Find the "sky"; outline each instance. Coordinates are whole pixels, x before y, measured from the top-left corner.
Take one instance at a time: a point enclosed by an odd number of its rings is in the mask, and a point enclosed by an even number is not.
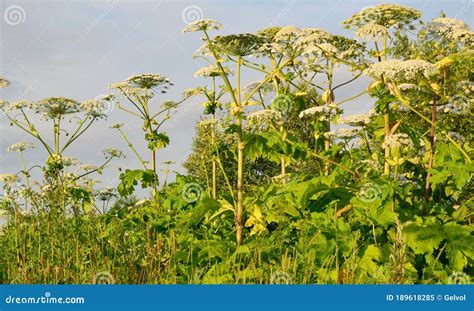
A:
[[[108,84],[124,80],[131,75],[143,73],[159,73],[170,78],[175,83],[168,94],[158,96],[156,100],[179,100],[184,89],[199,86],[204,80],[194,78],[193,73],[205,64],[192,58],[192,54],[201,44],[199,34],[182,34],[181,29],[189,22],[201,18],[212,18],[222,23],[224,27],[220,34],[251,32],[270,26],[294,25],[300,27],[321,27],[331,32],[353,37],[352,31],[342,29],[340,22],[355,12],[372,5],[389,2],[410,6],[422,11],[424,20],[436,18],[442,10],[449,17],[454,17],[472,24],[474,11],[474,0],[445,1],[425,0],[410,1],[274,0],[197,0],[193,1],[139,0],[112,0],[102,1],[74,0],[12,1],[0,0],[0,77],[6,78],[11,82],[11,86],[0,91],[0,98],[9,101],[24,99],[34,101],[53,96],[63,96],[81,101],[109,93]],[[106,147],[116,147],[126,152],[127,159],[114,162],[101,178],[103,187],[117,185],[118,167],[139,168],[139,164],[117,133],[107,127],[118,122],[125,122],[128,135],[144,151],[143,135],[140,130],[140,123],[112,105],[108,110],[107,119],[97,122],[66,155],[77,156],[83,163],[100,164],[103,157],[99,151]],[[170,168],[179,172],[185,172],[181,165],[189,154],[197,120],[201,117],[203,109],[199,101],[191,100],[183,105],[163,129],[167,132],[171,139],[170,145],[158,154],[158,161],[172,160],[178,162]],[[0,173],[16,173],[21,169],[17,155],[6,151],[8,146],[21,140],[34,141],[16,127],[12,127],[4,116],[0,115]],[[370,82],[366,79],[360,79],[355,83],[341,89],[337,96],[343,98],[356,94]],[[371,100],[363,97],[344,106],[347,113],[367,111]],[[43,163],[47,156],[39,147],[27,153],[27,164]],[[255,80],[259,76],[246,72],[243,83]],[[39,127],[40,131],[50,130],[50,126],[44,123]]]

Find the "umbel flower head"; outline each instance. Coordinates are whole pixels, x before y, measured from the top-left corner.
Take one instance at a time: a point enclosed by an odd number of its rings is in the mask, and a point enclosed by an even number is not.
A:
[[[36,112],[38,113],[42,113],[46,119],[51,119],[78,112],[80,109],[80,103],[72,99],[67,98],[63,97],[52,97],[46,98],[41,100],[35,104]]]
[[[35,145],[29,142],[24,141],[20,141],[20,142],[10,145],[7,149],[7,151],[22,152],[28,149],[32,149],[35,148]]]
[[[213,40],[219,51],[230,55],[237,56],[247,56],[255,53],[259,46],[264,43],[264,39],[256,34],[248,33],[244,33],[242,34],[234,34],[223,36],[216,36]]]
[[[123,82],[114,83],[109,85],[110,88],[117,89],[121,92],[129,96],[147,97],[151,98],[156,91],[163,94],[167,92],[169,88],[174,84],[169,79],[159,74],[141,74],[139,75],[134,75],[130,77]]]
[[[465,45],[472,45],[474,42],[474,32],[471,31],[469,25],[468,25],[462,21],[456,19],[444,17],[440,17],[433,20],[426,25],[419,33],[419,38],[422,40],[434,40],[436,41],[449,39],[448,40],[454,42],[459,42]]]
[[[413,147],[413,143],[410,137],[406,134],[402,133],[397,134],[388,135],[382,144],[382,148],[392,148],[409,147],[407,148]]]
[[[105,113],[106,107],[104,103],[105,102],[94,100],[87,100],[82,103],[81,102],[80,108],[87,113],[88,113],[93,117],[99,118],[101,117],[105,117]]]
[[[358,134],[359,130],[354,128],[350,129],[345,128],[341,128],[334,131],[330,131],[325,133],[324,136],[328,138],[350,139],[354,138],[357,134]]]
[[[373,64],[365,70],[366,74],[376,77],[380,79],[382,76],[394,82],[401,83],[407,83],[415,81],[421,77],[428,79],[432,77],[437,71],[437,69],[435,65],[423,60],[410,60],[402,61],[393,59]]]
[[[134,75],[125,80],[125,81],[130,87],[135,88],[147,89],[158,90],[165,94],[168,88],[173,85],[170,80],[170,79],[159,74],[141,74],[139,75]]]
[[[261,36],[266,42],[272,42],[274,39],[276,35],[281,29],[281,27],[277,26],[271,26],[257,31],[257,35]]]
[[[299,28],[295,26],[290,25],[288,26],[283,27],[275,34],[274,38],[274,42],[282,44],[283,43],[290,43],[290,44],[295,42],[299,39],[302,32],[303,31]]]
[[[17,175],[13,174],[0,174],[0,182],[2,182],[6,184],[7,185],[11,185],[19,181]]]
[[[223,28],[222,24],[214,20],[210,19],[202,19],[190,23],[186,25],[184,29],[183,28],[182,33],[193,32],[202,31],[215,30],[219,30]]]
[[[396,4],[382,4],[363,9],[359,12],[352,15],[341,23],[347,28],[353,27],[359,28],[367,24],[376,24],[384,27],[388,29],[392,27],[399,28],[403,28],[421,17],[421,12],[412,8]]]
[[[283,119],[281,113],[277,111],[270,109],[264,109],[252,113],[248,115],[248,120],[249,124],[261,125],[266,124],[271,124],[272,122],[281,123]]]
[[[273,91],[274,89],[273,84],[269,82],[266,82],[262,84],[262,80],[259,80],[248,83],[243,89],[243,93],[246,97],[253,93],[257,93],[259,92],[263,95],[267,94]]]
[[[311,117],[315,115],[326,115],[332,112],[337,107],[330,105],[332,106],[327,105],[324,105],[320,106],[312,107],[302,111],[299,115],[299,118],[302,118]]]
[[[125,154],[121,151],[115,148],[107,147],[102,150],[102,152],[106,157],[107,158],[125,158]]]
[[[381,38],[388,38],[389,36],[389,32],[387,28],[381,25],[374,23],[369,23],[364,25],[357,29],[356,34],[356,38],[365,39],[371,41],[376,41]]]
[[[193,88],[185,89],[183,92],[183,96],[186,100],[187,99],[193,96],[202,95],[207,91],[207,88],[205,87],[195,87],[197,88]]]
[[[344,117],[339,118],[338,123],[341,124],[345,124],[353,126],[362,126],[367,125],[370,121],[371,116],[376,112],[372,108],[368,113],[364,114],[356,114]]]
[[[10,82],[9,81],[5,79],[0,77],[0,88],[5,88],[9,86],[10,84]]]
[[[217,77],[221,75],[221,73],[218,67],[214,65],[210,65],[199,69],[195,72],[193,76],[196,77]],[[227,67],[223,67],[226,74],[233,74],[232,70],[231,69]]]

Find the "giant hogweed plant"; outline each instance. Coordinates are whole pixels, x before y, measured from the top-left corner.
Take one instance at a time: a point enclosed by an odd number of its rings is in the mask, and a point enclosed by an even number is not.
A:
[[[131,76],[123,82],[114,83],[109,86],[118,92],[118,96],[122,97],[130,104],[126,106],[119,101],[117,104],[119,109],[135,118],[139,119],[143,122],[141,127],[145,134],[144,138],[150,153],[149,161],[144,159],[141,154],[127,137],[127,133],[122,128],[125,124],[121,123],[110,126],[119,131],[122,139],[126,142],[128,146],[141,163],[143,169],[133,170],[127,170],[120,176],[121,182],[118,191],[124,196],[132,194],[136,186],[140,181],[142,188],[152,187],[152,197],[157,196],[159,184],[157,152],[162,149],[168,146],[170,140],[166,132],[161,131],[161,128],[166,121],[170,119],[173,112],[184,100],[177,102],[166,100],[156,106],[151,100],[158,94],[166,94],[169,88],[173,85],[170,79],[159,74],[142,74]]]
[[[211,20],[198,21],[187,26],[184,31],[202,31],[205,43],[196,53],[210,66],[200,72],[210,72],[207,87],[187,91],[185,97],[198,94],[206,99],[204,114],[212,118],[201,123],[188,163],[189,176],[177,176],[176,182],[163,185],[152,199],[140,200],[128,196],[138,183],[154,188],[157,182],[151,163],[143,158],[143,170],[133,171],[132,178],[123,178],[121,189],[128,188],[123,198],[101,217],[71,217],[59,227],[31,221],[26,231],[21,224],[33,217],[19,217],[4,230],[0,269],[7,267],[7,280],[14,282],[90,282],[91,274],[98,269],[111,271],[117,282],[156,283],[270,283],[275,274],[288,276],[295,283],[447,283],[450,275],[472,274],[474,260],[472,220],[472,136],[470,129],[472,110],[472,33],[464,23],[443,16],[425,25],[415,34],[414,22],[421,16],[417,10],[397,5],[378,5],[355,14],[343,23],[356,29],[356,34],[371,41],[361,43],[315,28],[273,27],[249,34],[210,37],[209,32],[222,26]],[[159,131],[156,124],[140,112],[152,85],[130,89],[138,92],[139,99],[117,90],[129,105],[118,104],[144,121],[145,135]],[[343,103],[348,105],[366,91],[376,99],[375,109],[363,114],[341,116]],[[346,99],[339,99],[338,88],[357,80],[363,74],[376,80],[365,90]],[[183,195],[183,188],[196,182],[208,185],[210,195],[191,200]],[[261,73],[261,79],[242,88],[243,71],[248,69]],[[353,76],[339,86],[333,82],[339,80],[339,67],[350,70]],[[258,182],[249,177],[274,173],[275,177]],[[36,231],[55,237],[50,247]],[[209,183],[207,164],[220,178]],[[30,145],[21,144],[10,148],[23,154]],[[28,247],[32,242],[46,246],[41,249]],[[224,83],[222,87],[214,86],[218,78]],[[10,182],[12,176],[4,175],[1,180]],[[204,173],[194,175],[202,164]],[[120,129],[124,139],[128,140],[125,129]],[[100,197],[107,201],[111,196],[105,193]],[[211,168],[219,165],[220,174]],[[231,77],[228,67],[236,74]],[[333,130],[335,124],[344,126]]]
[[[66,155],[71,146],[97,121],[106,117],[107,102],[112,99],[111,95],[93,100],[87,100],[81,103],[69,98],[59,97],[46,98],[36,102],[20,101],[10,103],[2,102],[0,108],[12,126],[16,126],[39,143],[42,148],[48,155],[44,165],[35,165],[28,167],[25,158],[25,151],[34,147],[32,143],[23,141],[9,146],[8,151],[19,152],[21,163],[21,171],[14,174],[9,174],[4,186],[5,194],[3,202],[5,207],[15,213],[23,212],[28,213],[32,211],[43,212],[50,210],[62,213],[65,217],[68,212],[83,213],[86,206],[89,212],[94,205],[94,196],[97,192],[93,189],[94,181],[87,178],[90,174],[102,172],[114,158],[119,158],[125,156],[122,152],[114,148],[106,148],[102,151],[105,156],[105,161],[97,166],[87,164],[79,165],[79,159]],[[33,171],[38,168],[42,170],[44,178],[44,184],[32,180]],[[49,131],[39,129],[44,127],[44,123],[49,124]],[[19,204],[14,198],[24,198],[23,204]]]

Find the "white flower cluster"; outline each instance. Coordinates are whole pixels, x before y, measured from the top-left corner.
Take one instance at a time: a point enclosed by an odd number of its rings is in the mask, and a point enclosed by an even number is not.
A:
[[[24,141],[20,141],[20,142],[13,144],[7,148],[7,152],[8,151],[22,152],[28,149],[32,149],[35,148],[35,145],[29,142]]]
[[[217,77],[221,75],[221,72],[218,66],[212,65],[210,65],[199,69],[194,73],[194,77]],[[227,74],[231,74],[233,73],[231,69],[227,67],[223,67],[225,73]]]
[[[125,126],[125,123],[117,123],[115,124],[114,124],[110,126],[109,127],[109,128],[114,129],[120,129]]]
[[[373,23],[369,23],[364,25],[357,29],[356,34],[356,38],[364,39],[372,41],[376,41],[382,38],[388,38],[389,36],[389,32],[387,28],[381,25],[380,25]]]
[[[108,88],[116,89],[128,96],[139,97],[145,97],[152,98],[155,91],[162,94],[167,93],[168,89],[174,84],[166,77],[159,74],[149,73],[151,74],[146,74],[134,75],[128,78],[123,82],[119,82],[110,84]]]
[[[315,115],[325,115],[330,114],[334,109],[335,111],[336,107],[331,105],[332,106],[325,105],[321,105],[323,106],[312,107],[302,111],[299,115],[299,118],[311,117]]]
[[[3,78],[0,78],[0,88],[5,88],[9,86],[10,84],[11,83],[7,80]]]
[[[286,26],[281,28],[276,34],[273,40],[277,43],[292,43],[296,41],[299,37],[302,31],[301,29],[295,26],[289,25],[291,26]]]
[[[210,119],[205,119],[201,121],[197,124],[197,126],[198,128],[204,131],[206,131],[210,129],[214,126],[215,122],[214,120]]]
[[[421,33],[424,36],[432,37],[442,39],[446,38],[454,42],[460,42],[466,45],[471,45],[474,41],[474,32],[472,32],[467,24],[462,21],[456,19],[444,17],[440,17],[433,20],[425,26]]]
[[[73,166],[79,164],[79,159],[78,159],[75,157],[71,157],[65,156],[67,157],[63,157],[62,160],[63,165],[67,167],[69,166]]]
[[[223,28],[222,24],[214,20],[210,19],[202,19],[190,23],[186,25],[184,29],[183,28],[182,33],[193,32],[202,31],[215,30],[219,30]]]
[[[91,164],[83,164],[78,167],[78,170],[85,171],[87,172],[92,171],[98,169],[98,167]]]
[[[183,92],[183,96],[185,99],[189,98],[193,96],[200,95],[204,94],[206,92],[206,88],[204,87],[197,87],[195,88],[189,88],[184,90]]]
[[[81,111],[82,110],[94,117],[99,118],[107,116],[105,112],[106,108],[105,104],[101,101],[91,100],[87,100],[80,104]]]
[[[258,80],[250,83],[246,85],[243,89],[243,94],[246,96],[250,95],[250,94],[255,92],[255,91],[259,86],[261,87],[257,91],[263,94],[267,94],[273,91],[273,86],[271,83],[267,82],[262,84],[262,81]]]
[[[344,117],[339,118],[338,122],[339,124],[343,124],[355,126],[362,126],[366,125],[370,122],[370,118],[372,117],[376,110],[372,109],[367,113],[363,114],[356,114]]]
[[[381,4],[374,6],[368,7],[354,14],[344,21],[343,24],[347,27],[360,27],[369,23],[374,23],[388,28],[393,27],[402,27],[407,25],[421,16],[421,12],[411,8],[396,4]]]
[[[393,59],[373,64],[368,68],[365,71],[366,74],[374,76],[378,78],[384,77],[392,81],[400,83],[405,83],[413,81],[420,77],[429,78],[435,74],[437,70],[435,65],[430,63],[423,60],[408,60],[404,61]]]
[[[277,111],[270,109],[264,109],[252,113],[248,115],[248,121],[250,124],[254,124],[258,125],[263,124],[268,124],[272,122],[276,122],[278,123],[282,121],[283,119],[281,113]]]
[[[351,139],[355,137],[359,132],[359,130],[354,128],[349,128],[351,129],[345,128],[341,128],[334,131],[330,131],[323,134],[327,138],[334,138],[347,139]]]
[[[4,100],[0,101],[0,109],[6,112],[14,111],[22,109],[33,109],[36,107],[36,103],[29,102],[25,100],[22,100],[10,103]]]
[[[6,185],[10,185],[15,183],[19,181],[17,175],[11,174],[0,174],[0,182],[2,182],[6,184]]]
[[[125,158],[125,154],[121,151],[115,148],[107,147],[102,150],[102,152],[106,157],[119,158]]]
[[[35,103],[29,107],[36,110],[36,112],[42,114],[43,118],[47,119],[51,119],[63,116],[67,114],[71,114],[80,111],[80,103],[72,99],[67,98],[63,97],[52,97],[43,99],[36,103]]]
[[[402,133],[398,133],[396,134],[388,135],[382,144],[382,148],[395,148],[406,147],[410,148],[413,147],[413,143],[409,136],[406,134]]]

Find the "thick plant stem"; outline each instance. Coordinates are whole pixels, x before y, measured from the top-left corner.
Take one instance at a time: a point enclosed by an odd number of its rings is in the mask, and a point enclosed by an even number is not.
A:
[[[329,70],[327,74],[328,83],[327,96],[325,102],[327,106],[331,106],[334,101],[334,94],[332,89],[333,77],[333,70],[334,64],[331,60],[330,64],[328,64]],[[325,119],[326,127],[325,131],[326,133],[330,132],[331,128],[331,113],[328,114]],[[329,150],[331,146],[330,137],[328,137],[330,136],[324,137],[324,150],[327,151]],[[324,166],[324,175],[329,175],[329,163],[326,162]]]
[[[384,151],[385,162],[384,163],[384,175],[389,176],[390,174],[390,166],[388,162],[385,160],[388,159],[390,156],[390,147],[386,147]],[[390,114],[386,113],[384,115],[384,134],[385,140],[389,134],[390,130],[390,120],[389,115]]]
[[[213,199],[217,199],[217,178],[216,173],[217,169],[216,156],[213,151],[212,160],[212,197]],[[215,116],[216,115],[212,114],[212,125],[211,138],[211,142],[213,149],[211,150],[215,150]]]
[[[238,113],[236,117],[236,122],[239,130],[237,134],[238,146],[238,157],[237,180],[237,198],[236,221],[236,239],[237,245],[242,245],[243,218],[243,212],[244,208],[243,203],[244,196],[243,191],[243,180],[244,158],[244,146],[242,134],[242,121],[241,116],[242,110],[241,103],[240,80],[240,72],[242,61],[240,55],[237,60],[237,96]]]
[[[430,171],[433,165],[433,160],[435,143],[436,119],[436,100],[433,100],[432,107],[431,127],[430,134],[430,143],[429,160],[427,172],[426,179],[424,194],[424,200],[428,202],[430,195],[430,179],[431,175]]]

